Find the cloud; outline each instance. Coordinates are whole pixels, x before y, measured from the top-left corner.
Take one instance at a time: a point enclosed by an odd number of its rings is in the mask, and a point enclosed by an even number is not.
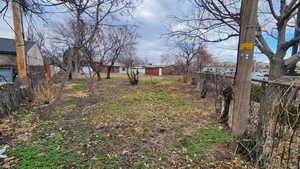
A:
[[[172,26],[171,30],[174,32],[179,31],[183,31],[187,30],[187,26],[185,24],[181,23],[173,25]]]
[[[13,23],[12,14],[11,14],[12,12],[10,8],[9,8],[6,13],[5,17],[4,19],[1,15],[0,20],[0,37],[7,38],[14,38]]]
[[[165,24],[168,24],[169,18],[168,16],[176,15],[177,16],[185,16],[184,13],[189,14],[191,13],[190,7],[188,1],[166,0],[143,0],[134,13],[132,18],[125,18],[125,20],[131,20],[130,23],[138,24],[139,28],[138,32],[140,36],[139,40],[138,38],[137,52],[140,57],[147,57],[150,63],[156,64],[160,64],[162,54],[169,51],[169,47],[165,40],[161,38],[161,35],[168,32]],[[215,56],[216,61],[236,61],[237,52],[236,51],[238,45],[238,39],[236,38],[224,42],[218,43],[208,43],[208,51]],[[0,37],[14,38],[14,33],[8,25],[0,18]],[[52,31],[55,29],[55,25],[53,23],[51,26],[47,25],[41,21],[38,28],[50,36]],[[47,16],[49,23],[57,22],[58,19],[60,22],[66,18],[66,14],[55,14]],[[171,30],[182,30],[186,29],[186,26],[182,24],[176,24],[172,26]],[[8,11],[8,17],[6,18],[13,27],[12,20],[10,15],[11,11]],[[265,58],[258,55],[258,60],[265,60]],[[217,39],[217,34],[212,34],[211,37],[216,37]]]
[[[134,15],[139,19],[144,20],[146,22],[150,22],[154,23],[158,21],[161,17],[164,12],[164,10],[162,9],[158,0],[144,0],[141,5],[138,6],[136,10]]]

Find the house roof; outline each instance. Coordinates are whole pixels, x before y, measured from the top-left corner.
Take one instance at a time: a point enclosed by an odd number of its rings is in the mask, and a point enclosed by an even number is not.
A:
[[[0,54],[16,54],[16,41],[14,39],[0,38]],[[25,53],[26,53],[34,46],[35,42],[31,41],[25,41]]]
[[[232,65],[207,65],[209,66],[205,66],[205,68],[236,68],[236,66]]]
[[[173,65],[146,65],[143,67],[148,68],[162,68],[171,66]]]

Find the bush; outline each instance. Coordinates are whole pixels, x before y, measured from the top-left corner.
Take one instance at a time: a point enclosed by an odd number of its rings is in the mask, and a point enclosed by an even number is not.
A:
[[[56,92],[57,88],[58,87],[54,84],[49,82],[50,83],[46,82],[44,84],[40,85],[36,88],[34,90],[34,102],[38,104],[49,104],[55,97]]]

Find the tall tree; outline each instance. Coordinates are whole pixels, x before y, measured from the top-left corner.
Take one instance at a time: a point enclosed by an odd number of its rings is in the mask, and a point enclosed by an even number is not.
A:
[[[185,83],[187,83],[188,79],[188,78],[191,74],[191,69],[193,61],[195,61],[196,60],[199,53],[199,49],[200,45],[196,40],[191,40],[193,41],[181,41],[176,43],[176,48],[178,52],[176,54],[176,60],[177,64],[179,64],[183,65],[183,72],[184,76],[183,78]]]
[[[272,80],[280,80],[300,59],[300,52],[298,51],[291,56],[287,52],[295,45],[299,44],[300,40],[299,36],[290,37],[291,32],[293,32],[296,26],[294,16],[297,16],[297,11],[300,6],[300,1],[296,0],[261,0],[259,5],[258,20],[257,25],[251,25],[257,28],[255,45],[259,51],[269,59],[270,66],[269,79]],[[176,30],[170,33],[171,36],[196,37],[205,42],[219,42],[234,38],[239,36],[241,20],[240,15],[240,0],[190,0],[191,4],[195,7],[196,14],[192,14],[190,18],[183,18],[175,17],[176,25],[181,24],[185,25],[185,29],[181,30]],[[260,107],[261,122],[263,131],[264,132],[262,140],[263,145],[262,148],[264,150],[259,150],[259,161],[264,162],[266,165],[271,148],[268,146],[274,143],[272,130],[270,127],[270,123],[274,122],[275,120],[271,113],[273,104],[278,94],[273,85],[268,85],[268,86],[262,100],[263,102]]]
[[[96,35],[101,31],[105,25],[110,25],[112,20],[107,20],[108,17],[113,17],[113,15],[120,15],[131,11],[134,7],[134,0],[75,0],[73,1],[58,1],[57,5],[62,5],[71,12],[71,17],[70,21],[66,24],[62,24],[57,30],[57,36],[55,40],[59,47],[64,49],[64,60],[65,64],[60,64],[67,66],[65,76],[69,76],[69,79],[72,78],[72,72],[80,70],[81,62],[87,58],[83,57],[92,53],[86,53],[90,42],[94,40]],[[57,94],[57,96],[61,96],[63,94]],[[71,65],[71,68],[67,67]],[[62,92],[64,90],[59,90]],[[63,85],[65,82],[63,82],[62,87]],[[67,70],[71,70],[70,72]]]
[[[111,72],[113,67],[118,60],[121,56],[126,50],[127,49],[135,45],[137,36],[135,27],[121,26],[123,27],[116,27],[115,29],[111,29],[109,33],[108,34],[108,42],[111,43],[112,48],[108,54],[106,59],[108,63],[107,74],[107,79],[110,79],[111,77]]]
[[[288,33],[294,29],[295,25],[292,21],[299,6],[300,6],[300,2],[295,0],[289,1],[279,1],[265,0],[260,2],[259,8],[257,29],[256,40],[256,48],[270,60],[270,79],[274,80],[280,78],[285,74],[287,70],[300,60],[300,51],[290,57],[286,55],[288,50],[294,45],[299,43],[300,38],[296,37],[289,39],[286,38]],[[180,36],[198,38],[203,41],[208,42],[220,42],[239,36],[240,28],[240,10],[239,6],[240,2],[239,0],[192,0],[190,1],[196,10],[196,14],[194,14],[189,18],[185,18],[175,17],[175,24],[184,24],[186,29],[173,31],[168,34],[172,36]],[[276,43],[275,47],[271,46]]]

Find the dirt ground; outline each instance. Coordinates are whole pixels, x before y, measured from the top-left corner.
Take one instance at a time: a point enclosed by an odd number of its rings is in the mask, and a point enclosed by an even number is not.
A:
[[[124,76],[116,75],[110,80],[105,79],[95,83],[93,94],[87,86],[87,81],[84,77],[76,78],[68,83],[65,91],[65,95],[61,102],[55,109],[48,112],[36,105],[26,106],[8,117],[1,119],[0,126],[1,131],[0,140],[0,146],[9,145],[9,149],[6,153],[8,158],[0,160],[3,168],[20,168],[24,169],[41,168],[99,168],[103,169],[130,168],[142,169],[147,168],[198,168],[202,169],[209,168],[243,168],[244,164],[239,165],[235,164],[228,145],[231,139],[224,127],[216,122],[213,104],[206,99],[200,99],[194,86],[180,83],[179,77],[165,77],[161,78],[142,77],[139,85],[132,87]]]

